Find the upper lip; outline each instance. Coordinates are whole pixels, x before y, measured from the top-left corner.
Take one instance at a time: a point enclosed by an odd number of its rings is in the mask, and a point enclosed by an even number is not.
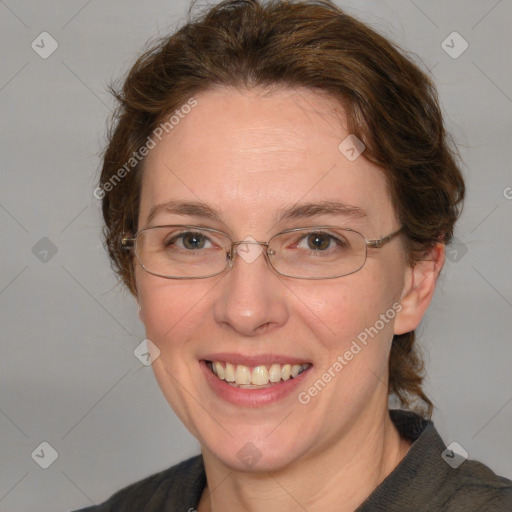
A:
[[[205,355],[201,360],[209,361],[228,362],[230,363],[252,367],[259,365],[265,365],[269,366],[273,364],[304,364],[311,363],[307,359],[278,354],[274,354],[266,353],[254,355],[247,355],[236,353],[225,353],[214,353]]]

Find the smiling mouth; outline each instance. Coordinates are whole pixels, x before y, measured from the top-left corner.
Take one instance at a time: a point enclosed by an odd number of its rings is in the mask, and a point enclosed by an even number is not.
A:
[[[255,389],[263,389],[297,377],[306,370],[312,366],[310,363],[300,364],[279,364],[275,363],[269,366],[265,365],[259,365],[252,367],[242,365],[238,365],[227,362],[215,361],[205,361],[206,365],[219,379],[236,388]]]

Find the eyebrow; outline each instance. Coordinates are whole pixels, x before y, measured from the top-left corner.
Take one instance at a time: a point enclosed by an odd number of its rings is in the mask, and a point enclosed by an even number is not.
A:
[[[325,215],[342,216],[356,218],[363,218],[367,217],[366,211],[359,207],[348,205],[344,203],[336,201],[321,201],[296,204],[290,206],[279,210],[276,216],[276,222],[281,222],[285,220],[309,218],[321,215]],[[220,213],[206,204],[198,201],[186,201],[170,200],[170,201],[156,205],[151,208],[147,218],[147,223],[150,223],[158,214],[165,213],[206,218],[211,220],[220,221]]]
[[[359,207],[353,206],[337,201],[321,201],[319,202],[312,202],[296,204],[278,211],[278,215],[276,216],[277,222],[290,219],[307,218],[324,215],[342,216],[356,218],[363,218],[367,217],[367,212],[363,209]]]
[[[151,208],[147,218],[147,223],[149,223],[159,214],[164,213],[207,218],[213,220],[220,220],[220,216],[218,211],[201,202],[191,201],[184,201],[170,200],[170,201],[156,205]]]

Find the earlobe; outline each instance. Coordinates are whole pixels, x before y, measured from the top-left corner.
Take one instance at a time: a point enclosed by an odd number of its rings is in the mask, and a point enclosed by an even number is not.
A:
[[[439,242],[431,250],[426,259],[417,262],[414,266],[407,269],[401,301],[402,308],[396,317],[394,328],[394,334],[401,334],[412,331],[417,328],[427,309],[433,297],[438,276],[443,266],[445,257],[445,244]]]

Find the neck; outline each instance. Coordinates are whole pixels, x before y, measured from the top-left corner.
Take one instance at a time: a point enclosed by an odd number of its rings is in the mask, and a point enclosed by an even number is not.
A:
[[[198,506],[198,512],[217,512],[225,510],[244,510],[250,512],[290,512],[300,510],[311,512],[330,510],[335,502],[337,512],[353,512],[393,470],[404,457],[410,446],[409,442],[401,438],[390,418],[387,408],[379,413],[381,417],[361,417],[342,438],[335,443],[331,443],[318,453],[303,458],[293,464],[272,472],[237,472],[226,466],[208,450],[203,448],[203,455],[208,483]]]

